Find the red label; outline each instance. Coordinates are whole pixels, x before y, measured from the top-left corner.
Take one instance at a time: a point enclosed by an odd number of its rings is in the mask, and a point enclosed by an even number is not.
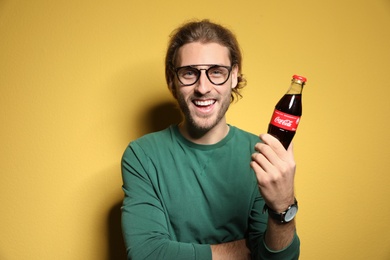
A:
[[[285,113],[275,109],[270,123],[275,126],[282,128],[286,130],[292,131],[296,131],[297,128],[300,120],[300,116],[296,116]]]

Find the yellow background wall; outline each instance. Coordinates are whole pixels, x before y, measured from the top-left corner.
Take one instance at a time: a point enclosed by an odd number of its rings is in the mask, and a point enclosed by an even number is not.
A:
[[[5,260],[30,259],[125,259],[120,230],[120,205],[122,197],[120,169],[120,158],[128,142],[148,132],[158,130],[176,119],[176,114],[172,115],[172,100],[164,83],[163,60],[168,35],[174,27],[191,18],[210,18],[231,28],[238,36],[244,52],[244,71],[249,83],[242,100],[232,106],[228,113],[228,122],[255,133],[265,132],[275,103],[287,89],[292,75],[296,73],[309,77],[304,92],[304,114],[295,139],[295,150],[297,163],[296,190],[300,205],[297,221],[301,244],[301,259],[390,259],[390,152],[389,124],[390,101],[390,4],[389,0],[321,1],[302,0],[290,1],[216,1],[200,0],[192,2],[177,0],[156,1],[50,0],[0,0],[0,11],[0,258]]]

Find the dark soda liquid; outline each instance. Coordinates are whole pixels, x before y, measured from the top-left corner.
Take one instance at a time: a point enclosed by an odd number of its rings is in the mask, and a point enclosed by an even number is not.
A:
[[[276,104],[275,109],[288,114],[296,116],[301,116],[302,112],[301,94],[287,94]],[[268,129],[268,133],[272,135],[278,139],[283,145],[287,149],[293,138],[296,132],[284,129],[274,125],[270,123]]]
[[[291,142],[295,134],[295,131],[291,131],[283,129],[279,127],[277,127],[271,124],[269,124],[268,131],[268,133],[275,137],[281,142],[285,149],[287,149]]]

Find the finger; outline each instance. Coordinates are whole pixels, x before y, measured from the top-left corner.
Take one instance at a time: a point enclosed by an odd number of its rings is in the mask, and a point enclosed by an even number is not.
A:
[[[286,150],[283,146],[281,142],[275,137],[269,134],[262,134],[261,133],[260,138],[265,144],[267,144],[272,147],[272,149],[276,151],[277,150],[285,151]]]
[[[294,145],[292,141],[288,147],[287,151],[289,155],[290,155],[293,160],[294,158]]]
[[[276,170],[272,161],[276,161],[277,157],[270,146],[266,144],[262,143],[257,143],[255,146],[256,151],[258,151],[258,153],[254,153],[252,156],[252,160],[254,160],[265,172],[270,173]]]
[[[259,143],[254,147],[262,154],[263,154],[272,165],[277,165],[281,163],[283,157],[285,157],[282,155],[287,153],[282,144],[274,137],[268,134],[263,134],[265,135],[260,135],[260,137],[263,141],[263,143]]]
[[[295,166],[296,168],[295,161],[293,155],[293,147],[294,146],[290,145],[287,150],[280,144],[279,150],[275,151],[271,145],[271,143],[275,141],[278,143],[280,143],[277,139],[272,136],[268,135],[263,135],[264,143],[260,143],[255,146],[258,151],[263,155],[266,160],[262,159],[258,161],[260,165],[266,172],[266,173],[271,175],[270,178],[280,178],[280,177],[284,178],[288,176],[291,172],[295,172]],[[278,144],[275,145],[278,147]]]
[[[291,159],[291,156],[286,150],[282,144],[278,139],[273,136],[269,134],[261,134],[260,137],[263,142],[271,147],[274,152],[278,158],[276,159],[280,159],[284,161],[287,161]]]
[[[255,173],[257,181],[258,187],[264,188],[266,185],[266,183],[269,183],[270,176],[264,170],[256,161],[251,161],[250,165],[253,170]]]

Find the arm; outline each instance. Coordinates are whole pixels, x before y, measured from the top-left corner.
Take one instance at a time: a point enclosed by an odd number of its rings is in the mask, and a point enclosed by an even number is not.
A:
[[[175,233],[172,229],[167,211],[161,200],[161,195],[158,190],[152,179],[155,174],[153,164],[145,154],[142,148],[133,143],[125,152],[122,159],[122,167],[123,189],[125,195],[122,210],[122,231],[129,259],[172,259],[215,260],[222,259],[226,260],[231,259],[249,259],[249,251],[245,244],[245,240],[241,240],[215,245],[191,243],[184,243],[177,240]]]
[[[215,245],[211,245],[212,255],[212,260],[249,260],[250,258],[250,252],[246,245],[246,241],[247,240],[244,239],[236,241]]]
[[[294,178],[296,166],[293,155],[292,144],[286,151],[279,141],[275,138],[268,134],[265,134],[260,136],[264,143],[257,143],[255,149],[259,152],[252,155],[252,159],[251,166],[255,172],[258,182],[259,190],[267,205],[276,211],[281,212],[294,202]],[[267,249],[274,251],[279,251],[289,246],[294,240],[296,236],[295,225],[295,220],[288,223],[282,224],[275,220],[269,217],[268,219],[267,228],[264,239]],[[296,251],[299,253],[299,242],[298,244]]]
[[[290,245],[295,235],[295,222],[294,220],[288,223],[282,224],[278,223],[274,219],[270,218],[268,220],[267,231],[265,235],[265,243],[269,249],[277,251],[285,248]]]
[[[170,221],[159,195],[158,190],[153,184],[149,175],[153,173],[153,165],[149,158],[138,145],[134,144],[126,149],[122,159],[122,167],[123,189],[125,195],[122,208],[122,230],[127,252],[128,258],[133,260],[142,259],[194,259],[211,259],[211,252],[210,245],[206,245],[178,242],[170,225]]]

